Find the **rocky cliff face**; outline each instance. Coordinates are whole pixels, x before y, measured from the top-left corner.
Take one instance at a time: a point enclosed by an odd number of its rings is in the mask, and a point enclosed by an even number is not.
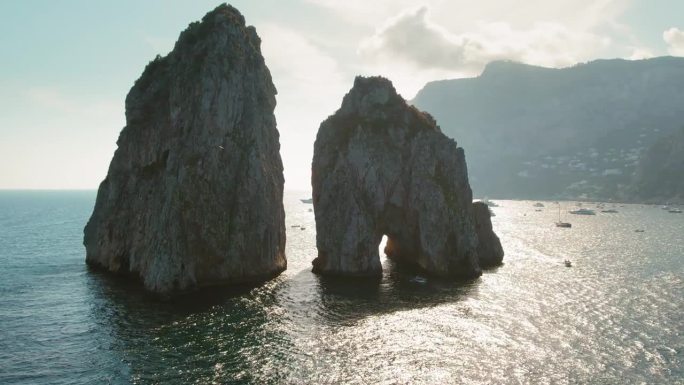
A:
[[[172,52],[151,62],[129,92],[126,101],[126,124],[117,142],[118,146],[105,179],[100,185],[93,214],[84,230],[87,263],[114,272],[139,276],[150,291],[165,293],[209,285],[255,281],[274,276],[286,268],[284,214],[282,198],[284,180],[274,113],[276,91],[260,51],[260,40],[254,28],[246,26],[243,16],[235,9],[224,4],[207,14],[200,22],[192,23],[180,36]]]
[[[495,267],[501,264],[504,256],[504,252],[498,236],[493,231],[489,207],[484,202],[473,202],[473,212],[475,223],[475,228],[478,239],[478,246],[477,251],[481,268]]]
[[[315,145],[312,172],[313,201],[316,220],[318,256],[313,263],[315,272],[332,275],[379,276],[382,271],[377,248],[384,234],[389,238],[384,252],[392,259],[415,266],[435,275],[474,277],[481,273],[477,252],[478,241],[473,214],[472,201],[463,149],[442,133],[431,116],[407,105],[388,80],[378,77],[366,78],[358,77],[339,110],[320,125]]]
[[[630,185],[640,159],[648,148],[660,138],[670,135],[684,123],[684,58],[661,57],[645,60],[599,60],[562,69],[550,69],[509,62],[492,62],[479,77],[431,82],[420,91],[413,102],[417,107],[430,113],[439,121],[445,134],[458,140],[468,156],[470,181],[475,195],[503,198],[543,199],[576,198],[600,200],[613,199],[630,199],[621,194]]]

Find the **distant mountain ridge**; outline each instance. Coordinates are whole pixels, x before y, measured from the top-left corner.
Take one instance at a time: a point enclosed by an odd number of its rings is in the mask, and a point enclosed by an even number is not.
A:
[[[594,61],[561,69],[553,69],[505,61],[490,63],[479,77],[429,82],[416,96],[412,102],[415,106],[432,114],[446,134],[454,138],[465,149],[471,184],[476,195],[503,198],[568,198],[614,200],[641,199],[634,195],[637,166],[645,151],[661,138],[671,134],[684,125],[684,58],[661,57],[645,60],[631,61],[619,59]]]

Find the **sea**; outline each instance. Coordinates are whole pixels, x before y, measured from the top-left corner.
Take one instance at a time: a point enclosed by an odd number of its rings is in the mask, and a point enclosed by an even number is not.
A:
[[[602,213],[589,202],[581,206],[598,210],[595,216],[568,215],[577,202],[560,202],[562,220],[572,223],[572,228],[557,228],[559,205],[547,201],[537,212],[533,201],[497,201],[492,221],[505,249],[504,264],[471,281],[452,282],[429,278],[383,260],[384,273],[381,281],[326,279],[311,273],[311,262],[316,256],[313,206],[300,202],[309,193],[289,191],[285,194],[288,269],[280,276],[259,286],[208,289],[168,302],[147,294],[139,283],[88,270],[84,262],[83,229],[93,209],[96,191],[1,191],[0,196],[0,384],[684,384],[684,214],[669,213],[658,206],[604,204],[618,213]]]

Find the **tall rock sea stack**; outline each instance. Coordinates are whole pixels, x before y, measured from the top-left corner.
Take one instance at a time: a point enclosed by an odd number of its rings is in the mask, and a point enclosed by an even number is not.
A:
[[[113,272],[139,276],[148,290],[164,294],[204,286],[259,281],[276,275],[286,268],[283,193],[283,168],[279,152],[279,136],[274,115],[276,91],[260,50],[260,40],[254,28],[246,25],[243,16],[234,8],[224,4],[211,11],[199,22],[192,23],[180,36],[172,52],[151,62],[126,97],[126,124],[117,142],[118,146],[110,165],[107,177],[100,185],[93,214],[84,230],[87,263]]]
[[[312,172],[313,201],[316,220],[318,256],[313,263],[315,272],[328,275],[379,276],[382,272],[378,250],[383,234],[389,238],[384,252],[394,260],[417,267],[437,276],[475,277],[481,273],[479,258],[496,259],[488,256],[478,256],[478,237],[464,153],[455,142],[444,135],[431,116],[408,105],[396,92],[390,81],[380,77],[357,77],[353,88],[345,97],[339,110],[320,125],[315,145]],[[482,248],[489,251],[497,248]]]

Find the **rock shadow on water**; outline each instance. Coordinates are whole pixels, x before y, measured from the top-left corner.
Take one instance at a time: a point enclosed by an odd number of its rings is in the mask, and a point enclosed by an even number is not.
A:
[[[90,311],[89,315],[98,326],[96,334],[100,353],[107,355],[112,367],[102,369],[110,383],[212,383],[218,379],[235,383],[252,383],[256,363],[270,359],[270,354],[291,349],[293,345],[285,329],[278,298],[289,283],[280,277],[260,286],[218,287],[204,289],[168,300],[163,300],[147,291],[139,281],[94,271],[87,278]],[[263,349],[264,341],[268,341],[269,349]]]
[[[224,304],[241,296],[247,295],[253,290],[263,287],[273,287],[284,282],[277,279],[261,283],[232,285],[228,284],[204,287],[191,291],[184,291],[170,296],[151,292],[145,288],[141,281],[132,275],[114,275],[100,268],[88,266],[88,286],[92,294],[97,297],[96,301],[110,302],[115,306],[125,306],[131,311],[144,311],[150,314],[159,312],[182,317],[194,313],[199,313]]]
[[[386,259],[384,263],[383,276],[376,278],[357,278],[315,275],[318,282],[318,288],[321,299],[321,316],[325,322],[336,324],[345,324],[352,323],[367,317],[388,314],[395,312],[425,308],[451,303],[456,303],[476,294],[482,278],[454,280],[453,278],[447,279],[426,275],[422,270]]]

